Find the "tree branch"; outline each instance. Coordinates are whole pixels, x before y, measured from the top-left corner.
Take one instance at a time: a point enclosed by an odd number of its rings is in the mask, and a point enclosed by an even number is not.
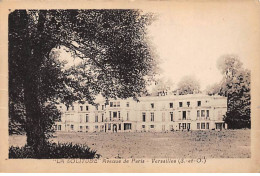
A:
[[[90,49],[88,50],[77,47],[74,45],[70,43],[62,43],[62,45],[70,49],[78,51],[86,56],[92,55],[89,53],[91,53]],[[106,73],[107,71],[105,67],[93,58],[93,56],[89,56],[91,57],[87,57],[92,60],[96,65],[97,66],[100,68]],[[81,56],[80,58],[82,58]]]

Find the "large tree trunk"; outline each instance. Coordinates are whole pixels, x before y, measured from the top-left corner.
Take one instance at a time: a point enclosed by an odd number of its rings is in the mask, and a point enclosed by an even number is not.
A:
[[[24,80],[24,102],[26,110],[26,122],[25,127],[27,138],[27,145],[31,147],[35,153],[37,158],[41,158],[44,157],[44,150],[47,139],[45,134],[45,130],[43,114],[42,110],[43,104],[42,98],[40,93],[41,77],[40,72],[41,66],[46,55],[46,49],[45,45],[47,45],[46,39],[43,34],[46,11],[39,11],[39,17],[37,29],[37,38],[29,38],[30,42],[29,41],[30,45],[25,47],[28,52],[29,57],[26,60],[26,72]]]
[[[26,113],[26,123],[25,128],[26,126],[27,144],[31,147],[32,147],[37,157],[41,157],[43,150],[44,147],[46,143],[46,137],[44,131],[44,127],[42,121],[43,120],[42,115],[41,105],[39,99],[38,99],[37,80],[36,76],[32,76],[30,80],[25,81],[24,90],[25,101]]]

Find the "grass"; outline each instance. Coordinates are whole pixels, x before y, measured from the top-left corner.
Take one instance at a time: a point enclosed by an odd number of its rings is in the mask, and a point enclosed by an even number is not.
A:
[[[251,156],[250,149],[250,130],[226,130],[222,131],[183,131],[164,133],[79,133],[71,133],[63,132],[55,133],[55,137],[51,139],[54,142],[68,143],[72,142],[74,144],[85,144],[102,155],[103,158],[178,158],[182,157],[187,158],[195,158],[199,157],[214,158],[248,158]],[[25,144],[25,136],[12,135],[9,139],[10,145],[16,145],[21,146]]]

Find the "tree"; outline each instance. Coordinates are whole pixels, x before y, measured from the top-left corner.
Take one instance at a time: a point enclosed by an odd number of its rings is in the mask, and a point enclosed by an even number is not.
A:
[[[220,85],[221,87],[220,83],[215,83],[215,84],[208,86],[207,87],[205,91],[206,94],[211,95],[218,95],[220,91],[221,88]]]
[[[159,96],[159,95],[163,96],[167,95],[171,93],[171,90],[173,86],[173,84],[172,80],[164,78],[164,77],[160,78],[155,79],[155,83],[153,87],[152,86],[151,94],[155,96]]]
[[[228,100],[227,105],[228,108],[225,120],[229,127],[230,128],[250,128],[251,124],[251,120],[250,116],[251,112],[250,106],[251,102],[250,89],[251,91],[250,84],[251,74],[249,70],[243,68],[242,63],[237,56],[233,55],[225,55],[220,58],[218,62],[218,67],[223,75],[223,78],[220,84],[219,95],[225,96]]]
[[[24,127],[27,137],[27,143],[37,154],[40,159],[42,156],[41,150],[45,145],[54,120],[59,116],[59,112],[55,106],[55,102],[59,101],[68,104],[77,101],[94,103],[95,95],[100,94],[107,98],[112,97],[124,98],[138,96],[145,88],[149,81],[148,77],[152,77],[157,64],[150,49],[150,45],[147,37],[146,27],[151,23],[154,18],[152,14],[144,14],[139,10],[17,10],[9,14],[9,97],[10,117],[20,122]],[[54,50],[63,46],[73,57],[82,58],[82,63],[76,66],[66,70],[63,63],[57,59],[58,53]],[[19,113],[21,109],[23,113]]]
[[[179,82],[177,86],[177,90],[175,91],[178,91],[180,95],[193,94],[199,93],[201,92],[200,89],[200,84],[199,82],[195,77],[191,76],[186,76],[182,78],[180,82]]]

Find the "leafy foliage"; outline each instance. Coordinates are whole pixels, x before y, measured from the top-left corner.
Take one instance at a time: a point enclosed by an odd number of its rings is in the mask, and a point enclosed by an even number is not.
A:
[[[249,70],[242,68],[242,64],[238,57],[234,55],[225,55],[219,59],[218,63],[218,67],[223,75],[223,79],[220,83],[216,84],[208,90],[208,94],[218,94],[224,96],[228,98],[228,106],[227,113],[225,119],[226,123],[228,124],[229,128],[235,129],[240,128],[251,128],[251,117],[250,119],[251,111],[250,107],[251,101],[250,90],[251,90],[250,86],[251,74]]]
[[[145,14],[139,10],[16,10],[9,15],[9,106],[10,127],[17,122],[24,128],[27,135],[27,144],[34,147],[35,153],[41,153],[41,146],[44,146],[49,134],[51,125],[59,115],[57,108],[55,108],[55,102],[62,102],[68,105],[75,101],[88,102],[94,104],[95,96],[100,94],[107,98],[119,98],[136,97],[146,90],[146,86],[154,75],[157,66],[155,57],[151,49],[147,35],[146,28],[154,19],[153,14]],[[83,60],[79,64],[69,68],[65,68],[66,63],[60,60],[57,49],[64,48],[74,59],[79,58]]]
[[[162,78],[158,78],[154,79],[155,84],[154,85],[152,88],[151,93],[151,95],[156,96],[164,96],[171,93],[173,85],[173,84],[172,80],[164,78],[165,77],[160,77]]]
[[[215,84],[208,86],[207,87],[205,91],[206,94],[211,95],[218,95],[220,91],[221,87],[220,88],[220,83],[215,83]]]
[[[199,93],[201,92],[200,89],[200,84],[199,82],[195,77],[191,76],[187,76],[183,77],[181,81],[178,83],[177,88],[177,92],[178,90],[180,95],[193,94]]]
[[[67,158],[76,158],[89,159],[98,158],[102,155],[97,154],[96,151],[92,150],[87,146],[83,144],[62,143],[53,143],[49,142],[43,147],[43,151],[42,151],[40,156],[35,154],[34,150],[30,147],[31,146],[26,145],[22,147],[17,147],[11,146],[9,149],[9,158],[31,158],[46,159]]]

